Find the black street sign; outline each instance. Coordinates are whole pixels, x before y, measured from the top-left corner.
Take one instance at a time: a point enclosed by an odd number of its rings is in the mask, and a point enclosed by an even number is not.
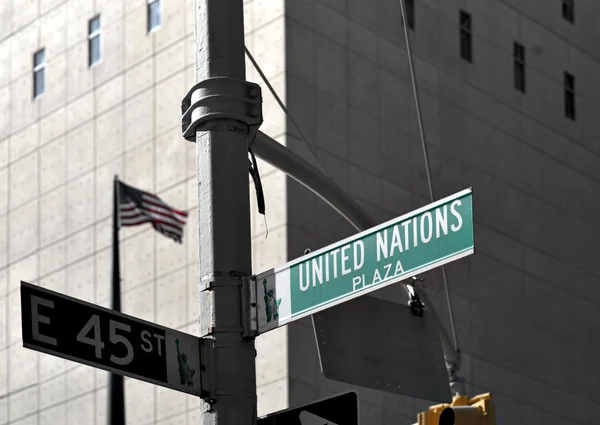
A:
[[[201,340],[197,337],[164,327],[24,282],[21,282],[22,332],[24,347],[152,383],[199,396],[201,395],[200,348]]]
[[[349,392],[344,394],[339,395],[322,400],[314,402],[304,406],[296,407],[281,411],[259,418],[257,425],[359,425],[358,397],[356,392]]]

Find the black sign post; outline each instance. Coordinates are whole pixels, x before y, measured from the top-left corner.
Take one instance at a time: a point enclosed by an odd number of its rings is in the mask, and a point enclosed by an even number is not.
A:
[[[296,407],[281,411],[259,418],[257,425],[359,425],[358,397],[356,392],[349,392],[322,400],[314,402],[304,406]]]
[[[200,352],[202,340],[197,337],[151,323],[21,281],[22,333],[24,347],[53,355],[109,371],[195,395],[202,396]]]

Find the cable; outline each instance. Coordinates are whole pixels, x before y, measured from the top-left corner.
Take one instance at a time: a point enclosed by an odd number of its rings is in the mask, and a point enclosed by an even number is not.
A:
[[[430,168],[429,158],[424,129],[421,114],[420,101],[419,99],[414,67],[410,45],[408,27],[406,19],[406,14],[404,0],[399,0],[400,4],[408,59],[410,71],[417,116],[426,172],[431,203],[435,200]],[[454,321],[452,305],[448,287],[448,280],[445,266],[443,264],[442,269],[442,273],[449,315],[454,347],[457,352],[459,351],[458,342]]]
[[[300,130],[298,126],[277,94],[264,73],[246,46],[245,47],[245,52],[255,68],[283,111],[292,124],[299,135],[301,140],[305,143],[311,154],[316,161],[319,167],[321,172],[331,179],[331,178],[325,170],[310,144],[308,142]]]

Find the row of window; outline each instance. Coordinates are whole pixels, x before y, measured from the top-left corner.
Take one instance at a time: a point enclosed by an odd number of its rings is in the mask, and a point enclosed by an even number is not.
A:
[[[460,54],[461,58],[469,62],[473,62],[472,33],[472,15],[460,9],[459,20]],[[88,21],[88,65],[92,66],[101,60],[101,19],[99,14]],[[513,71],[514,88],[522,93],[526,93],[526,73],[525,46],[515,41],[513,47]],[[45,92],[45,71],[46,65],[45,50],[41,49],[34,54],[33,75],[33,94],[34,98]],[[564,76],[564,113],[567,118],[575,121],[575,76],[565,71]],[[147,31],[151,32],[161,26],[162,0],[147,0]],[[411,29],[415,28],[415,15],[414,0],[405,0],[406,24]],[[572,23],[574,19],[574,0],[563,0],[563,17]]]
[[[97,15],[88,21],[88,66],[92,66],[100,62],[102,55],[102,45],[101,16]],[[45,92],[45,76],[46,60],[45,49],[43,48],[34,53],[33,62],[33,97],[36,98]],[[147,0],[147,33],[160,29],[162,13],[162,0]]]
[[[469,62],[473,61],[472,33],[472,15],[461,9],[459,17],[460,57]],[[526,74],[525,47],[518,42],[514,42],[513,47],[513,71],[514,88],[522,93],[526,93]],[[568,72],[564,72],[564,113],[567,118],[575,121],[575,77]],[[408,28],[414,30],[415,26],[415,13],[414,0],[404,0],[405,4],[406,22]],[[574,24],[574,0],[562,0],[562,16],[566,20]]]
[[[574,6],[574,0],[562,0],[562,18],[571,23],[574,23],[575,15]],[[415,29],[415,13],[414,0],[404,0],[407,24],[410,29]]]
[[[514,88],[522,93],[526,93],[526,73],[525,46],[517,42],[513,42],[513,78]],[[473,61],[472,42],[472,16],[467,12],[461,9],[459,18],[460,26],[459,30],[460,36],[460,54],[461,58],[469,62]],[[564,88],[564,113],[567,118],[575,121],[575,76],[565,71],[563,84]]]
[[[472,16],[467,12],[461,9],[459,19],[460,54],[461,58],[469,62],[473,61],[472,40]],[[525,47],[518,42],[514,42],[513,47],[513,70],[514,88],[522,93],[526,93],[526,76]],[[575,121],[575,77],[568,72],[564,72],[563,88],[564,94],[564,113],[567,118]],[[575,7],[574,0],[562,0],[562,18],[571,23],[574,23],[575,14],[574,7]],[[408,28],[414,30],[415,26],[415,11],[414,0],[404,0],[405,4],[406,22]]]

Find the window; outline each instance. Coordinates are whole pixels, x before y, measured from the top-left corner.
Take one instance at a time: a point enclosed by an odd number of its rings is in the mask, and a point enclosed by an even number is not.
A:
[[[91,66],[101,61],[101,23],[100,16],[96,16],[88,22],[88,65]]]
[[[575,77],[567,72],[564,72],[564,90],[565,116],[571,120],[575,120]]]
[[[472,31],[471,14],[461,10],[460,13],[460,54],[462,58],[472,63]]]
[[[574,0],[563,0],[562,3],[562,14],[564,19],[572,23],[574,22]]]
[[[515,42],[513,51],[514,65],[514,88],[524,93],[525,93],[525,47],[519,43]]]
[[[33,61],[33,97],[35,98],[39,96],[45,92],[45,72],[46,66],[45,51],[46,50],[42,49],[34,54]]]
[[[159,28],[161,24],[162,4],[162,0],[147,0],[147,29],[149,33]]]
[[[414,30],[415,26],[415,17],[414,0],[404,0],[405,4],[406,21],[407,21],[408,28]]]

